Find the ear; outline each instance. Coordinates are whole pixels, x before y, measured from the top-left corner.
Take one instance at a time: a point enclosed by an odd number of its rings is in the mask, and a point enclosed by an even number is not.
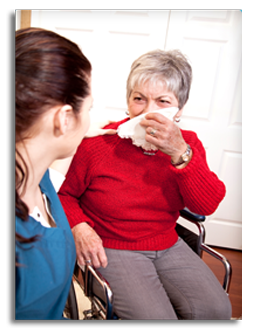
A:
[[[72,114],[72,108],[71,106],[66,104],[66,105],[57,108],[57,110],[54,116],[54,135],[57,136],[64,135],[66,132],[69,126],[69,124],[73,117],[71,116]]]
[[[173,118],[175,122],[176,121],[179,122],[180,120],[180,118],[182,115],[184,107],[180,109]]]

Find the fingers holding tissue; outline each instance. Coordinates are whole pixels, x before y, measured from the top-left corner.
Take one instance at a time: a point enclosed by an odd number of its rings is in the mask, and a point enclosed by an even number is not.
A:
[[[140,124],[145,128],[145,140],[149,143],[153,145],[167,155],[171,156],[172,160],[177,160],[180,156],[186,149],[187,145],[183,138],[182,134],[178,126],[171,120],[159,113],[148,113],[145,118]]]
[[[168,143],[169,132],[171,132],[174,125],[179,131],[179,128],[173,123],[173,119],[179,110],[177,107],[170,107],[145,113],[134,118],[122,124],[118,127],[117,134],[122,138],[132,138],[132,143],[138,147],[141,147],[145,150],[155,150],[159,149],[165,152],[164,142]]]

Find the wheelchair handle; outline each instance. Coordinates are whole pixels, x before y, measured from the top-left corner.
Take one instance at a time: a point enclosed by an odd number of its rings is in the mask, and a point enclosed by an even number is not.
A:
[[[186,207],[182,210],[180,210],[180,215],[184,218],[191,221],[196,222],[204,222],[206,218],[204,215],[200,215],[192,212],[187,208]]]

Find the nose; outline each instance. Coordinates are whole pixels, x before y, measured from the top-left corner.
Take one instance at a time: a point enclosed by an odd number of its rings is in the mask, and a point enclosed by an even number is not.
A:
[[[146,108],[145,106],[143,113],[147,113],[151,111],[158,110],[158,107],[154,101],[150,101],[146,104]]]

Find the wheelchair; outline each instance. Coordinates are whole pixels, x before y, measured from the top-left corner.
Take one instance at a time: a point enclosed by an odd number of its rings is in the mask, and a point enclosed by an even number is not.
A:
[[[70,290],[65,309],[65,315],[72,320],[79,320],[79,316],[78,307],[74,285],[74,280],[82,290],[85,296],[89,299],[91,307],[83,312],[84,316],[84,320],[114,320],[120,318],[113,312],[113,294],[110,285],[96,269],[90,265],[83,266],[83,267],[76,264]],[[225,273],[223,283],[223,288],[228,295],[228,293],[232,274],[232,270],[230,262],[224,256],[205,244],[205,229],[203,224],[205,220],[205,216],[200,215],[193,213],[186,208],[180,211],[180,216],[197,226],[198,232],[197,234],[177,223],[176,230],[178,234],[192,249],[196,253],[201,257],[202,257],[203,250],[220,261],[223,265],[225,269]]]

